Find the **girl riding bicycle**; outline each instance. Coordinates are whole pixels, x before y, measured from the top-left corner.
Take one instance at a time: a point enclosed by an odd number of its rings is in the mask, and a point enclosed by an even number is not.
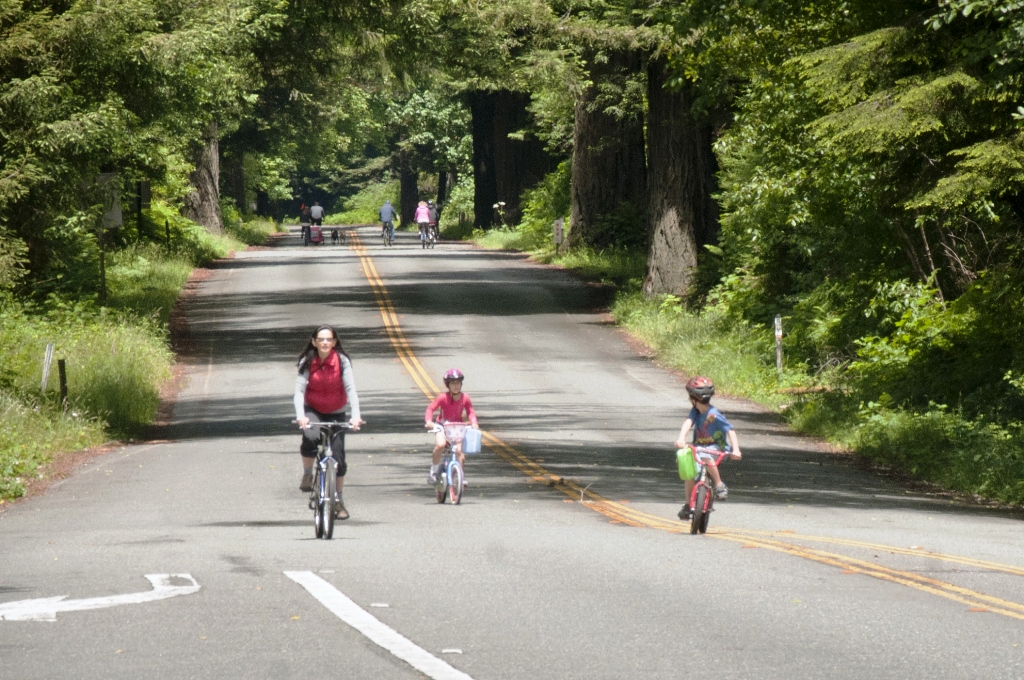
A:
[[[682,427],[675,446],[680,449],[691,445],[687,440],[691,429],[694,430],[694,445],[700,447],[716,447],[722,451],[728,452],[731,460],[740,460],[742,455],[735,430],[722,413],[710,405],[710,401],[715,392],[714,382],[705,377],[694,377],[686,385],[692,408]],[[728,489],[722,481],[716,463],[707,456],[701,458],[701,463],[705,466],[715,485],[715,498],[721,500],[728,499]],[[678,514],[679,518],[685,521],[690,518],[691,509],[689,503],[695,480],[685,480],[686,503]]]
[[[351,406],[352,415],[349,422],[352,430],[358,430],[362,423],[358,398],[350,359],[340,345],[336,332],[331,326],[323,325],[317,328],[298,361],[298,374],[295,384],[294,403],[297,423],[303,431],[303,438],[300,446],[303,468],[300,490],[308,492],[312,487],[312,467],[319,443],[319,430],[308,426],[313,422],[326,422],[344,420],[346,406]],[[349,515],[341,500],[341,489],[347,469],[344,445],[344,431],[339,431],[330,444],[337,459],[337,502],[335,507],[338,519],[347,519]]]
[[[448,392],[439,394],[430,404],[425,411],[425,426],[429,429],[434,428],[434,413],[440,410],[439,422],[469,422],[474,428],[478,428],[477,418],[469,395],[461,392],[464,375],[458,368],[452,368],[445,373],[443,379]],[[447,444],[443,432],[438,432],[436,436],[428,482],[432,484],[436,483],[443,453]],[[464,471],[464,456],[461,443],[453,444],[453,449],[457,456],[460,465]]]

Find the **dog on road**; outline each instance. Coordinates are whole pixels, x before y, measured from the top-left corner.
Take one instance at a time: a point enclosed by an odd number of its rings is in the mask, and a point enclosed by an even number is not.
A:
[[[339,229],[336,228],[331,230],[331,241],[333,245],[337,245],[340,241],[340,234]]]

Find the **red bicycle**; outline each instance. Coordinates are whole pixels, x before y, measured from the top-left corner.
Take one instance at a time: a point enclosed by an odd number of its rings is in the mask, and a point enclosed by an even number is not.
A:
[[[689,501],[691,509],[690,526],[690,534],[706,533],[709,521],[709,516],[713,509],[714,499],[714,489],[707,472],[707,462],[712,462],[717,467],[730,454],[715,447],[690,447],[693,456],[698,469]]]

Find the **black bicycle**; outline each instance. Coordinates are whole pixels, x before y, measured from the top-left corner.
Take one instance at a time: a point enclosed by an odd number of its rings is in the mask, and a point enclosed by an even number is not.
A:
[[[389,247],[394,245],[395,228],[392,220],[387,222],[383,223],[382,232],[382,237],[385,247]]]
[[[352,429],[348,422],[310,422],[309,427],[318,427],[320,436],[317,451],[313,465],[313,483],[309,498],[309,508],[314,511],[314,532],[316,538],[332,539],[333,534],[336,506],[339,501],[337,497],[337,471],[338,461],[334,456],[331,443],[334,435],[339,431]]]

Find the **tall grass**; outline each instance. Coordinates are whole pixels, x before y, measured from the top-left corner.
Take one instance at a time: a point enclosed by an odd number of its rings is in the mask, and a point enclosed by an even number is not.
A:
[[[73,450],[103,443],[105,436],[101,423],[93,419],[46,405],[28,405],[4,389],[0,389],[0,505],[7,499],[16,498],[24,494],[26,480],[38,476],[40,468],[49,460],[53,451]]]
[[[678,299],[672,297],[646,298],[638,291],[618,295],[611,310],[617,322],[657,351],[661,360],[692,375],[710,376],[721,392],[755,399],[767,405],[777,406],[785,400],[777,391],[780,384],[769,348],[761,331],[732,323],[712,309],[698,314],[681,309]]]
[[[249,223],[243,234],[233,230],[219,237],[168,212],[165,223],[171,232],[170,243],[141,243],[110,254],[107,269],[108,307],[98,308],[95,299],[67,300],[51,298],[45,306],[27,305],[7,297],[0,299],[0,500],[24,494],[24,482],[56,453],[92,445],[113,438],[124,438],[136,435],[151,422],[159,405],[159,387],[169,376],[173,357],[168,347],[166,321],[193,267],[245,246],[232,233],[246,240],[262,242],[274,223]],[[66,413],[59,405],[56,359],[66,360],[69,407]],[[44,352],[48,342],[55,344],[54,363],[45,391],[40,389]]]

